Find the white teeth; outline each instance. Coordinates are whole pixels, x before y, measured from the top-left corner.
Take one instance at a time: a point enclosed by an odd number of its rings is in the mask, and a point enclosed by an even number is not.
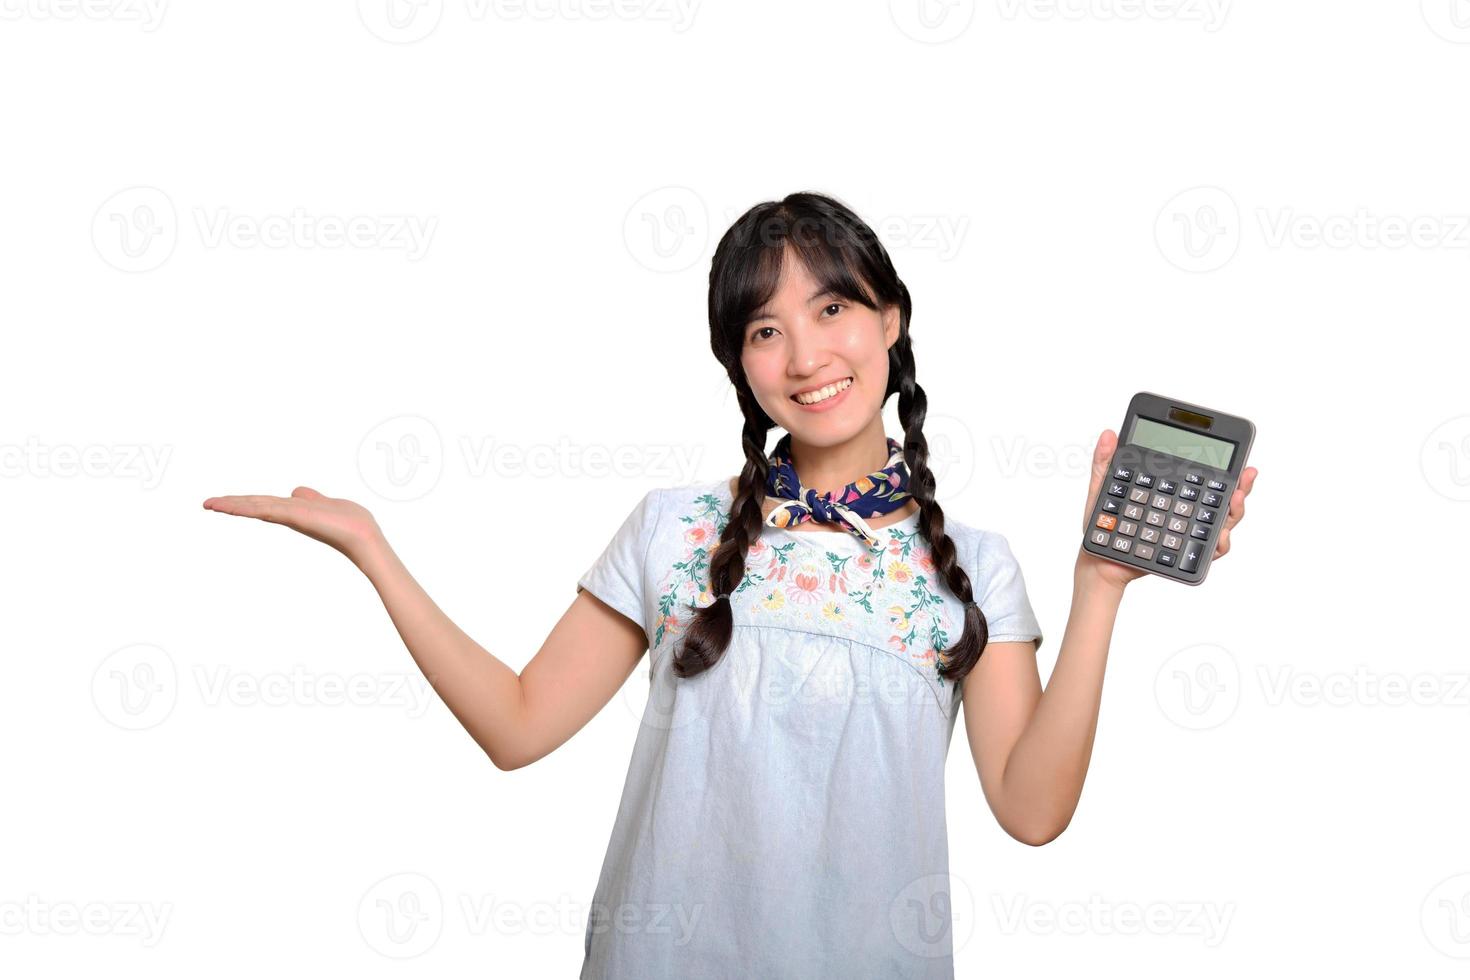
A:
[[[800,394],[795,396],[799,403],[809,405],[818,403],[848,388],[853,381],[850,377],[840,382],[826,386],[816,391]]]

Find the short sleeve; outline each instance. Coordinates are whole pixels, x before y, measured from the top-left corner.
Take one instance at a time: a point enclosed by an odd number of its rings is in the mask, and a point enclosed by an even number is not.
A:
[[[626,517],[601,554],[577,581],[578,593],[584,589],[640,626],[651,639],[651,617],[647,612],[645,600],[645,561],[657,522],[660,503],[658,490],[650,490]]]
[[[986,531],[979,535],[975,562],[978,578],[973,585],[989,630],[988,641],[1000,642],[1036,640],[1036,650],[1040,649],[1043,637],[1029,599],[1021,569],[1006,538],[998,533]]]

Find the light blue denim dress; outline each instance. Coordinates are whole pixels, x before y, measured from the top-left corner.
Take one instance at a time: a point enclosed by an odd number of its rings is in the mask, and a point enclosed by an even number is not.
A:
[[[708,564],[732,503],[727,481],[648,491],[577,584],[638,624],[648,634],[650,691],[588,919],[581,980],[905,978],[952,979],[956,912],[949,877],[944,785],[945,762],[959,708],[961,688],[937,675],[934,651],[952,646],[962,625],[960,605],[938,576],[916,515],[878,529],[875,547],[845,530],[796,531],[767,527],[749,550],[744,581],[731,597],[735,625],[731,644],[717,664],[696,677],[677,678],[671,660],[696,607],[709,605]],[[1003,535],[967,527],[947,515],[945,524],[989,624],[991,642],[1042,640],[1020,569]]]

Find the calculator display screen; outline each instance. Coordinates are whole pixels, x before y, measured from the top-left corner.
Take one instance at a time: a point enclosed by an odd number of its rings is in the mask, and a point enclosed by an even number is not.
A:
[[[1161,452],[1222,470],[1228,470],[1235,448],[1234,443],[1204,435],[1196,432],[1141,417],[1136,417],[1128,438],[1129,443],[1151,450]]]

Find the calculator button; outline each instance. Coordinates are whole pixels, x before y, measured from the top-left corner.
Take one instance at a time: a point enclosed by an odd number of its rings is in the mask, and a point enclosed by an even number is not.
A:
[[[1170,551],[1160,551],[1157,556],[1157,562],[1162,565],[1171,567],[1175,566],[1176,554]]]
[[[1145,523],[1152,526],[1159,527],[1164,525],[1166,520],[1166,513],[1156,510],[1149,510],[1145,518]]]
[[[1121,481],[1132,481],[1134,471],[1131,467],[1121,466],[1116,467],[1113,473],[1113,479]]]
[[[1138,543],[1133,550],[1133,554],[1137,557],[1145,561],[1150,560],[1154,557],[1155,550],[1153,546],[1148,544]]]
[[[1117,502],[1107,497],[1103,497],[1101,505],[1102,511],[1108,513],[1116,513],[1120,510]]]
[[[1161,543],[1164,548],[1176,550],[1182,546],[1183,542],[1182,537],[1172,533],[1163,533]]]
[[[1206,484],[1209,490],[1216,491],[1223,491],[1225,488],[1225,483],[1216,479],[1209,479]]]
[[[1180,488],[1178,495],[1181,500],[1193,501],[1198,498],[1199,492],[1195,487],[1186,486]]]
[[[1184,551],[1178,566],[1179,570],[1185,572],[1193,572],[1197,570],[1203,554],[1204,545],[1192,542]]]
[[[1205,506],[1217,508],[1219,507],[1223,499],[1218,493],[1210,492],[1206,492],[1201,495],[1200,502]]]
[[[1206,524],[1210,524],[1214,523],[1216,512],[1202,508],[1196,512],[1194,516],[1197,521]]]
[[[1188,521],[1180,517],[1170,517],[1166,525],[1170,531],[1182,534],[1188,529]]]
[[[1186,483],[1197,485],[1202,484],[1202,478],[1198,473],[1190,472],[1185,474],[1184,479]]]
[[[1125,495],[1127,491],[1126,485],[1115,482],[1110,484],[1107,492],[1111,495],[1121,497]]]
[[[1175,492],[1177,485],[1175,481],[1165,478],[1160,478],[1156,483],[1155,488],[1158,492],[1171,495]]]
[[[1109,514],[1100,514],[1097,518],[1096,523],[1096,527],[1110,531],[1116,527],[1118,519],[1114,516]]]
[[[1100,545],[1105,547],[1109,544],[1110,536],[1106,530],[1093,530],[1091,539],[1094,544]]]
[[[1138,537],[1140,541],[1151,543],[1157,543],[1159,539],[1160,533],[1156,528],[1146,526],[1140,529]]]
[[[1190,517],[1193,511],[1194,505],[1184,500],[1179,500],[1175,505],[1172,512],[1179,517]]]
[[[1126,553],[1131,551],[1132,539],[1125,537],[1116,537],[1112,543],[1112,549]]]
[[[1123,520],[1118,523],[1116,530],[1118,534],[1131,537],[1137,533],[1138,526],[1135,522],[1127,520]]]
[[[1161,511],[1168,511],[1171,505],[1171,501],[1167,496],[1155,493],[1150,503],[1150,506]]]
[[[1191,530],[1190,534],[1192,538],[1204,540],[1208,538],[1210,533],[1210,528],[1204,525],[1199,524],[1195,524]]]
[[[1149,499],[1149,495],[1147,490],[1140,488],[1134,488],[1128,492],[1128,499],[1135,503],[1146,503]]]
[[[1155,478],[1153,475],[1140,472],[1134,480],[1135,485],[1147,488],[1152,488],[1154,484]]]
[[[1144,513],[1144,509],[1141,505],[1135,504],[1127,504],[1123,510],[1123,514],[1127,519],[1136,521],[1143,519]]]

